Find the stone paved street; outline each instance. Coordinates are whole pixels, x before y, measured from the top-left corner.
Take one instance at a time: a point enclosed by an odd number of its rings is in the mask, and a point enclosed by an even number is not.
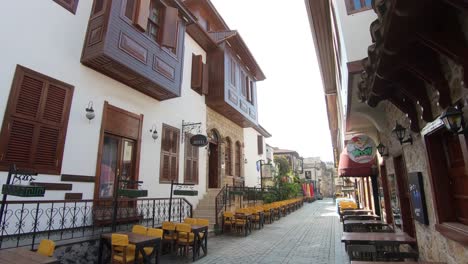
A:
[[[337,263],[341,264],[349,262],[340,239],[342,228],[332,199],[325,199],[310,204],[306,204],[300,209],[272,224],[266,226],[261,230],[254,230],[251,235],[244,237],[232,235],[226,235],[210,237],[208,241],[208,256],[197,261],[198,264],[211,263],[267,263],[271,264],[288,263],[295,264],[308,263],[320,264]],[[189,263],[188,259],[184,259],[178,258],[164,257],[162,263]]]

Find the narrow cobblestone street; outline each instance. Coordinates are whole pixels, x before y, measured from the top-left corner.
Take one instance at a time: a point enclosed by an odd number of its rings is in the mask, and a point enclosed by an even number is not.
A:
[[[263,263],[275,264],[284,263],[298,264],[307,263],[322,264],[335,263],[340,264],[349,263],[342,244],[340,240],[342,228],[332,199],[325,199],[310,204],[306,204],[300,209],[272,224],[267,225],[261,230],[254,230],[251,235],[244,237],[232,235],[226,235],[210,237],[208,241],[208,256],[197,261],[196,263]],[[163,257],[163,263],[189,263],[188,259],[182,260],[180,256],[176,258]]]

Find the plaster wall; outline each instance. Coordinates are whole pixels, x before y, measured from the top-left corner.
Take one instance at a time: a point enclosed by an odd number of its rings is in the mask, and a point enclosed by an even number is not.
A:
[[[247,161],[244,165],[245,182],[245,186],[254,187],[260,187],[261,182],[260,181],[260,165],[256,164],[258,160],[262,160],[266,163],[266,147],[265,140],[263,140],[263,154],[259,155],[258,152],[258,138],[261,134],[256,131],[255,129],[251,128],[244,128],[244,156]]]
[[[0,20],[4,26],[0,27],[0,34],[5,41],[0,42],[0,121],[3,121],[5,110],[16,65],[19,64],[75,86],[63,157],[62,174],[95,176],[98,146],[102,114],[104,101],[133,113],[144,114],[139,179],[143,181],[143,188],[148,190],[148,197],[168,197],[170,185],[159,183],[161,139],[154,141],[149,131],[155,124],[160,135],[163,122],[181,129],[182,120],[193,122],[202,122],[202,132],[206,131],[206,113],[205,99],[190,88],[191,65],[192,53],[200,54],[206,59],[206,53],[189,35],[185,35],[184,49],[179,51],[184,53],[184,65],[181,97],[161,102],[147,96],[123,84],[81,64],[80,59],[88,21],[93,1],[80,1],[75,16],[53,1],[43,0],[39,1],[6,1],[0,10]],[[206,161],[207,153],[205,148],[200,148],[198,197],[185,197],[195,206],[206,190]],[[93,199],[94,183],[73,183],[73,190],[69,191],[83,193],[83,199]],[[85,117],[85,108],[93,100],[96,118],[90,122]],[[39,174],[37,181],[55,183],[60,182],[60,176]],[[55,199],[60,200],[64,199],[64,191],[46,191],[45,199],[50,200]],[[179,181],[183,182],[184,161],[184,149],[181,144],[179,160]],[[4,183],[7,173],[0,171],[0,183]]]

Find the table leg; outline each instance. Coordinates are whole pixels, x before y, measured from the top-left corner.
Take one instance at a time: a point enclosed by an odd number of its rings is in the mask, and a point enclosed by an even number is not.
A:
[[[199,233],[198,231],[194,231],[194,237],[193,254],[192,259],[193,263],[195,261],[198,254],[199,250],[198,251],[199,244],[198,242],[200,238],[199,237]]]
[[[100,238],[99,246],[98,257],[98,263],[101,264],[102,262],[103,246],[103,238]]]

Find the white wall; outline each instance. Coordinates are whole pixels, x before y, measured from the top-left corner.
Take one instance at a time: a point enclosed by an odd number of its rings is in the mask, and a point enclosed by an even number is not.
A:
[[[92,4],[91,0],[81,0],[75,16],[51,0],[32,1],[19,0],[5,2],[0,10],[0,36],[4,39],[0,43],[0,122],[3,118],[16,65],[19,64],[75,86],[63,158],[62,173],[95,176],[98,145],[103,105],[105,99],[111,104],[137,114],[144,114],[139,180],[144,181],[143,189],[148,189],[150,197],[169,197],[170,185],[159,185],[161,138],[154,142],[149,131],[153,124],[157,124],[157,131],[161,134],[162,122],[181,129],[182,120],[193,122],[202,122],[202,132],[206,132],[206,109],[204,97],[197,94],[190,87],[191,63],[192,53],[201,54],[205,59],[206,53],[186,33],[185,37],[184,64],[182,88],[182,97],[160,102],[81,64],[80,59],[86,30]],[[198,197],[202,197],[206,190],[206,148],[200,148]],[[93,199],[94,183],[73,183],[73,192],[83,193],[83,199]],[[85,108],[91,99],[94,103],[96,118],[90,122],[85,118]],[[37,181],[46,182],[60,182],[60,175],[39,175]],[[45,199],[64,199],[64,191],[46,191]],[[183,182],[184,162],[183,164],[184,149],[181,144],[180,150],[179,182]],[[0,180],[5,183],[7,172],[0,172]],[[198,201],[197,197],[187,197],[195,206]]]
[[[263,140],[263,149],[264,151],[262,155],[258,155],[258,149],[257,136],[260,135],[255,129],[251,128],[244,128],[244,154],[248,164],[244,164],[245,186],[254,187],[260,187],[260,172],[257,168],[257,161],[263,159],[266,163],[266,147],[265,140]]]
[[[344,0],[334,0],[333,3],[337,17],[338,28],[342,37],[341,45],[344,45],[347,54],[341,59],[348,62],[362,59],[367,57],[367,47],[371,44],[370,25],[373,21],[377,19],[377,15],[372,9],[350,15],[347,14],[346,8]]]

